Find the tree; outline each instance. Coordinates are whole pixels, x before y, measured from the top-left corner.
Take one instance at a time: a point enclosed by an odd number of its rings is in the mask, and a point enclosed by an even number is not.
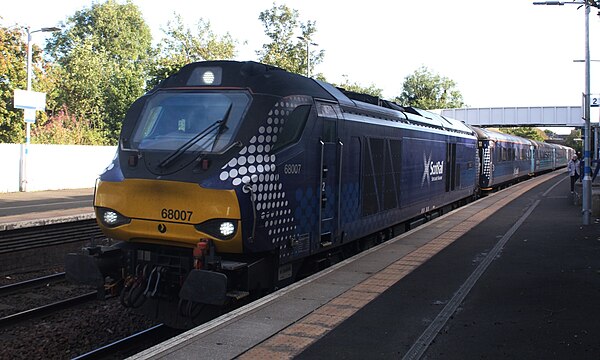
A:
[[[49,41],[46,48],[60,68],[54,70],[60,74],[60,85],[61,90],[58,100],[60,104],[65,104],[75,118],[88,120],[91,126],[103,133],[113,145],[117,142],[122,120],[130,104],[144,92],[149,58],[151,51],[151,37],[150,30],[144,20],[138,7],[129,1],[122,5],[113,0],[108,0],[103,3],[94,3],[88,8],[78,11],[69,18],[63,31],[55,34]]]
[[[456,83],[451,79],[432,73],[427,67],[423,66],[405,78],[401,95],[394,100],[405,106],[410,106],[425,109],[433,109],[456,108],[465,106],[462,99],[462,95],[459,91],[455,89]]]
[[[503,128],[500,130],[504,133],[509,134],[533,140],[540,141],[544,141],[547,137],[543,131],[534,127],[515,127],[511,128]]]
[[[155,86],[160,82],[176,72],[185,65],[192,62],[208,60],[217,60],[234,59],[236,52],[236,43],[228,32],[222,36],[218,36],[212,31],[210,22],[200,18],[197,24],[195,31],[184,26],[181,16],[174,12],[174,19],[167,22],[167,28],[162,30],[166,36],[163,39],[156,50],[157,54],[150,71],[150,79],[147,85],[149,89]]]
[[[273,7],[260,13],[259,19],[263,24],[265,28],[265,34],[272,40],[270,43],[264,44],[262,50],[256,51],[259,57],[261,62],[279,67],[288,71],[303,75],[307,74],[308,69],[311,74],[314,66],[322,62],[324,55],[324,50],[315,51],[310,49],[313,35],[316,33],[316,22],[310,20],[305,23],[299,21],[299,12],[284,5],[277,6],[273,3]],[[301,39],[297,39],[298,27]]]
[[[23,110],[14,108],[14,90],[19,89],[25,90],[27,86],[27,45],[25,28],[16,26],[8,28],[0,26],[0,142],[17,143],[23,142],[25,137],[25,125],[23,119]],[[49,64],[43,59],[41,49],[33,43],[32,48],[32,90],[46,93],[46,108],[50,114],[56,105],[55,98],[56,91],[55,82],[56,78],[50,68]],[[37,112],[38,123],[47,120],[46,112]]]
[[[548,138],[554,138],[558,135],[551,130],[547,129],[546,129],[544,130],[543,130],[547,137]]]
[[[574,149],[579,153],[583,152],[582,151],[582,134],[580,129],[575,129],[570,131],[572,132],[566,137],[565,141],[565,145],[570,147]]]
[[[350,91],[363,94],[367,94],[373,96],[381,98],[382,96],[383,90],[379,88],[372,84],[367,87],[361,85],[356,82],[350,83],[347,75],[343,75],[344,81],[341,85],[335,85],[344,89]]]
[[[23,115],[22,110],[15,109],[13,106],[14,94],[15,89],[26,89],[26,71],[27,45],[22,41],[23,35],[21,29],[0,27],[0,132],[0,142],[16,143],[21,142],[24,137],[24,132]]]

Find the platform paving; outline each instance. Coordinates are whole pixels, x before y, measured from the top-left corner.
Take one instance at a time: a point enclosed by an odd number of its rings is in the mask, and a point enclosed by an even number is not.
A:
[[[87,188],[83,189],[71,189],[28,192],[0,193],[0,231],[26,227],[40,226],[54,223],[75,221],[94,218],[93,203],[93,188]]]
[[[334,329],[320,338],[294,357],[298,359],[388,359],[393,358],[458,359],[600,359],[600,253],[600,226],[595,218],[593,225],[583,226],[580,206],[573,205],[567,181],[560,175],[525,193],[464,234],[460,238],[391,287]],[[476,270],[502,239],[507,240],[477,280],[445,320],[439,318]],[[431,333],[427,334],[438,321],[446,321]],[[515,229],[517,221],[523,222]]]

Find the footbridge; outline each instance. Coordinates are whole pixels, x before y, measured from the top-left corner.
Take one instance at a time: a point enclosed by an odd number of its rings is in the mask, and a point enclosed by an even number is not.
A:
[[[583,112],[582,106],[554,106],[552,107],[506,107],[484,108],[468,108],[446,109],[441,110],[441,115],[456,119],[465,122],[466,124],[484,127],[518,127],[522,126],[526,127],[531,126],[554,127],[584,127]]]

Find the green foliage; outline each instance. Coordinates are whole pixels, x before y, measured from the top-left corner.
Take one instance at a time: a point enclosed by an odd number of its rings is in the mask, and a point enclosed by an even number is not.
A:
[[[312,74],[314,67],[322,62],[325,50],[311,50],[312,38],[316,31],[316,21],[308,21],[305,23],[298,21],[299,15],[297,10],[292,9],[285,5],[278,6],[273,3],[273,7],[260,13],[259,19],[263,24],[265,28],[265,34],[272,39],[270,43],[264,44],[262,50],[256,52],[261,62],[279,67],[288,71],[303,75]],[[299,28],[302,39],[300,39],[295,35]],[[312,45],[313,49],[316,45]]]
[[[22,142],[24,134],[23,110],[14,109],[14,89],[26,89],[26,69],[27,45],[23,40],[23,34],[21,29],[0,27],[0,132],[0,142],[17,143]]]
[[[571,131],[571,133],[566,137],[565,141],[565,145],[570,147],[574,149],[579,153],[581,153],[583,147],[582,134],[580,129],[575,129]]]
[[[38,122],[32,126],[32,142],[92,144],[115,144],[127,109],[144,91],[177,71],[190,62],[206,60],[230,59],[235,56],[237,42],[228,33],[222,36],[214,34],[209,21],[200,18],[195,29],[184,26],[181,16],[176,13],[163,30],[165,36],[156,48],[152,48],[150,31],[137,7],[129,0],[122,5],[115,0],[101,0],[77,12],[67,19],[62,31],[53,35],[47,43],[46,49],[53,62],[47,62],[42,59],[40,49],[34,46],[33,60],[34,64],[33,90],[47,92],[47,112],[38,112]],[[257,53],[260,61],[300,74],[313,73],[314,67],[323,61],[324,52],[311,42],[317,30],[315,21],[300,22],[298,11],[283,5],[278,6],[274,3],[271,8],[260,13],[259,17],[270,40]],[[0,142],[22,142],[24,137],[23,111],[13,108],[13,92],[15,88],[25,89],[26,85],[26,46],[23,29],[0,28]],[[465,105],[453,81],[432,73],[424,66],[405,79],[402,93],[395,101],[424,109],[460,107]],[[366,86],[350,82],[347,75],[339,86],[351,91],[382,97],[382,91],[373,84]],[[317,79],[326,80],[322,73],[312,75]]]
[[[455,108],[464,107],[461,93],[455,89],[455,84],[454,80],[432,73],[427,67],[423,66],[405,78],[401,95],[394,100],[405,106],[411,106],[423,109],[434,109]]]
[[[351,83],[349,80],[347,75],[343,75],[344,81],[343,83],[335,86],[340,87],[346,90],[358,93],[365,94],[381,98],[382,97],[383,89],[377,88],[374,84],[370,84],[367,88],[361,85],[356,82]]]
[[[500,129],[502,133],[510,134],[521,137],[533,140],[540,141],[544,141],[547,137],[543,131],[534,127],[516,127],[512,128],[504,128]]]
[[[129,1],[122,5],[113,0],[108,0],[103,3],[95,3],[88,8],[78,11],[69,18],[63,31],[54,35],[49,41],[46,48],[60,68],[55,70],[60,76],[59,86],[61,91],[57,99],[58,103],[65,104],[75,118],[88,120],[91,126],[102,131],[112,145],[117,142],[122,120],[130,104],[143,93],[147,71],[147,65],[151,49],[151,35],[138,7]]]
[[[180,68],[189,63],[199,61],[232,59],[235,55],[236,43],[228,32],[223,36],[218,36],[212,31],[210,22],[200,18],[197,24],[195,31],[184,26],[181,16],[175,13],[173,20],[168,21],[167,26],[163,31],[166,36],[162,40],[156,50],[157,54],[150,69],[150,79],[147,84],[147,88],[150,89],[169,76],[177,72]]]
[[[0,27],[0,76],[0,142],[7,143],[20,143],[25,141],[25,124],[23,118],[23,110],[14,108],[14,89],[26,90],[27,86],[27,53],[26,30],[20,27]],[[32,91],[46,92],[46,108],[50,113],[56,105],[55,96],[56,96],[55,77],[50,65],[41,57],[41,49],[34,44],[32,48]],[[46,113],[37,111],[38,122],[44,122],[47,118]]]
[[[36,126],[32,129],[32,143],[51,144],[65,144],[84,145],[106,145],[107,139],[97,130],[92,127],[89,120],[83,119],[78,119],[73,115],[69,114],[68,109],[65,106],[43,124]]]
[[[557,136],[554,132],[548,129],[544,129],[546,130],[543,130],[547,138],[553,138]]]

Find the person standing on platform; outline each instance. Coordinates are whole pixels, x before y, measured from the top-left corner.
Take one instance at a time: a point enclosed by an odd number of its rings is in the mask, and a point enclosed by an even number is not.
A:
[[[567,168],[567,171],[570,176],[571,183],[571,187],[570,188],[572,194],[574,191],[574,187],[575,183],[580,176],[581,171],[580,168],[580,162],[578,159],[577,155],[573,155],[573,157],[569,160]]]

